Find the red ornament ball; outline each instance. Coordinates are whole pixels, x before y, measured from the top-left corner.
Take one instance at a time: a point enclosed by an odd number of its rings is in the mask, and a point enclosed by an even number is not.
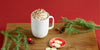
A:
[[[28,43],[29,42],[32,41],[32,38],[28,37],[30,38],[27,38]]]

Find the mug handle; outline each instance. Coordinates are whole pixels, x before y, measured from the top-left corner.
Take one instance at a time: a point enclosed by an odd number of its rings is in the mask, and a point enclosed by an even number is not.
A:
[[[48,28],[51,29],[54,27],[54,17],[53,16],[49,16],[49,18],[52,18],[52,26]]]

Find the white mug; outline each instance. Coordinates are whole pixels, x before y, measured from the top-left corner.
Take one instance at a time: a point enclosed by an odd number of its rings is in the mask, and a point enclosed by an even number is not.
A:
[[[39,38],[43,38],[43,37],[47,36],[48,32],[48,30],[53,28],[54,26],[54,17],[53,16],[49,16],[47,19],[43,20],[39,21],[41,20],[37,20],[33,18],[32,13],[31,15],[31,27],[32,33],[35,37]],[[53,26],[49,27],[49,19],[52,18],[52,25]]]

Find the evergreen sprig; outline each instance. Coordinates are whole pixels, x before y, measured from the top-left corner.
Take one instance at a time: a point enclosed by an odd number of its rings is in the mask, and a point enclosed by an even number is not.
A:
[[[24,31],[29,33],[31,32],[27,30],[20,27],[17,27],[16,29],[9,32],[1,31],[0,32],[1,33],[3,34],[5,38],[4,41],[3,48],[2,46],[1,50],[9,50],[10,47],[12,42],[14,42],[12,41],[16,42],[16,45],[14,49],[12,50],[19,50],[20,44],[21,41],[24,36],[24,44],[25,50],[28,50],[28,45],[27,38],[25,34],[25,33],[20,32],[19,30],[24,30]],[[14,33],[14,32],[18,33],[18,35],[14,36],[9,33]],[[7,38],[10,37],[11,39],[7,45]]]
[[[76,18],[76,20],[68,20],[67,18],[63,17],[61,18],[64,20],[58,22],[62,22],[60,23],[64,24],[65,30],[65,32],[69,32],[69,34],[70,36],[72,32],[79,33],[84,33],[94,31],[96,29],[100,29],[100,25],[96,25],[94,22],[90,21],[86,21],[80,18]],[[72,26],[76,25],[89,29],[84,31],[80,31]]]

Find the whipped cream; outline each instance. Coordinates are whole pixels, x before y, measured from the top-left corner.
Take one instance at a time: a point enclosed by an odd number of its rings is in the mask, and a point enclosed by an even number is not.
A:
[[[33,11],[32,15],[34,19],[39,20],[43,20],[47,19],[49,15],[48,12],[47,12],[43,9],[35,9],[37,10]]]

